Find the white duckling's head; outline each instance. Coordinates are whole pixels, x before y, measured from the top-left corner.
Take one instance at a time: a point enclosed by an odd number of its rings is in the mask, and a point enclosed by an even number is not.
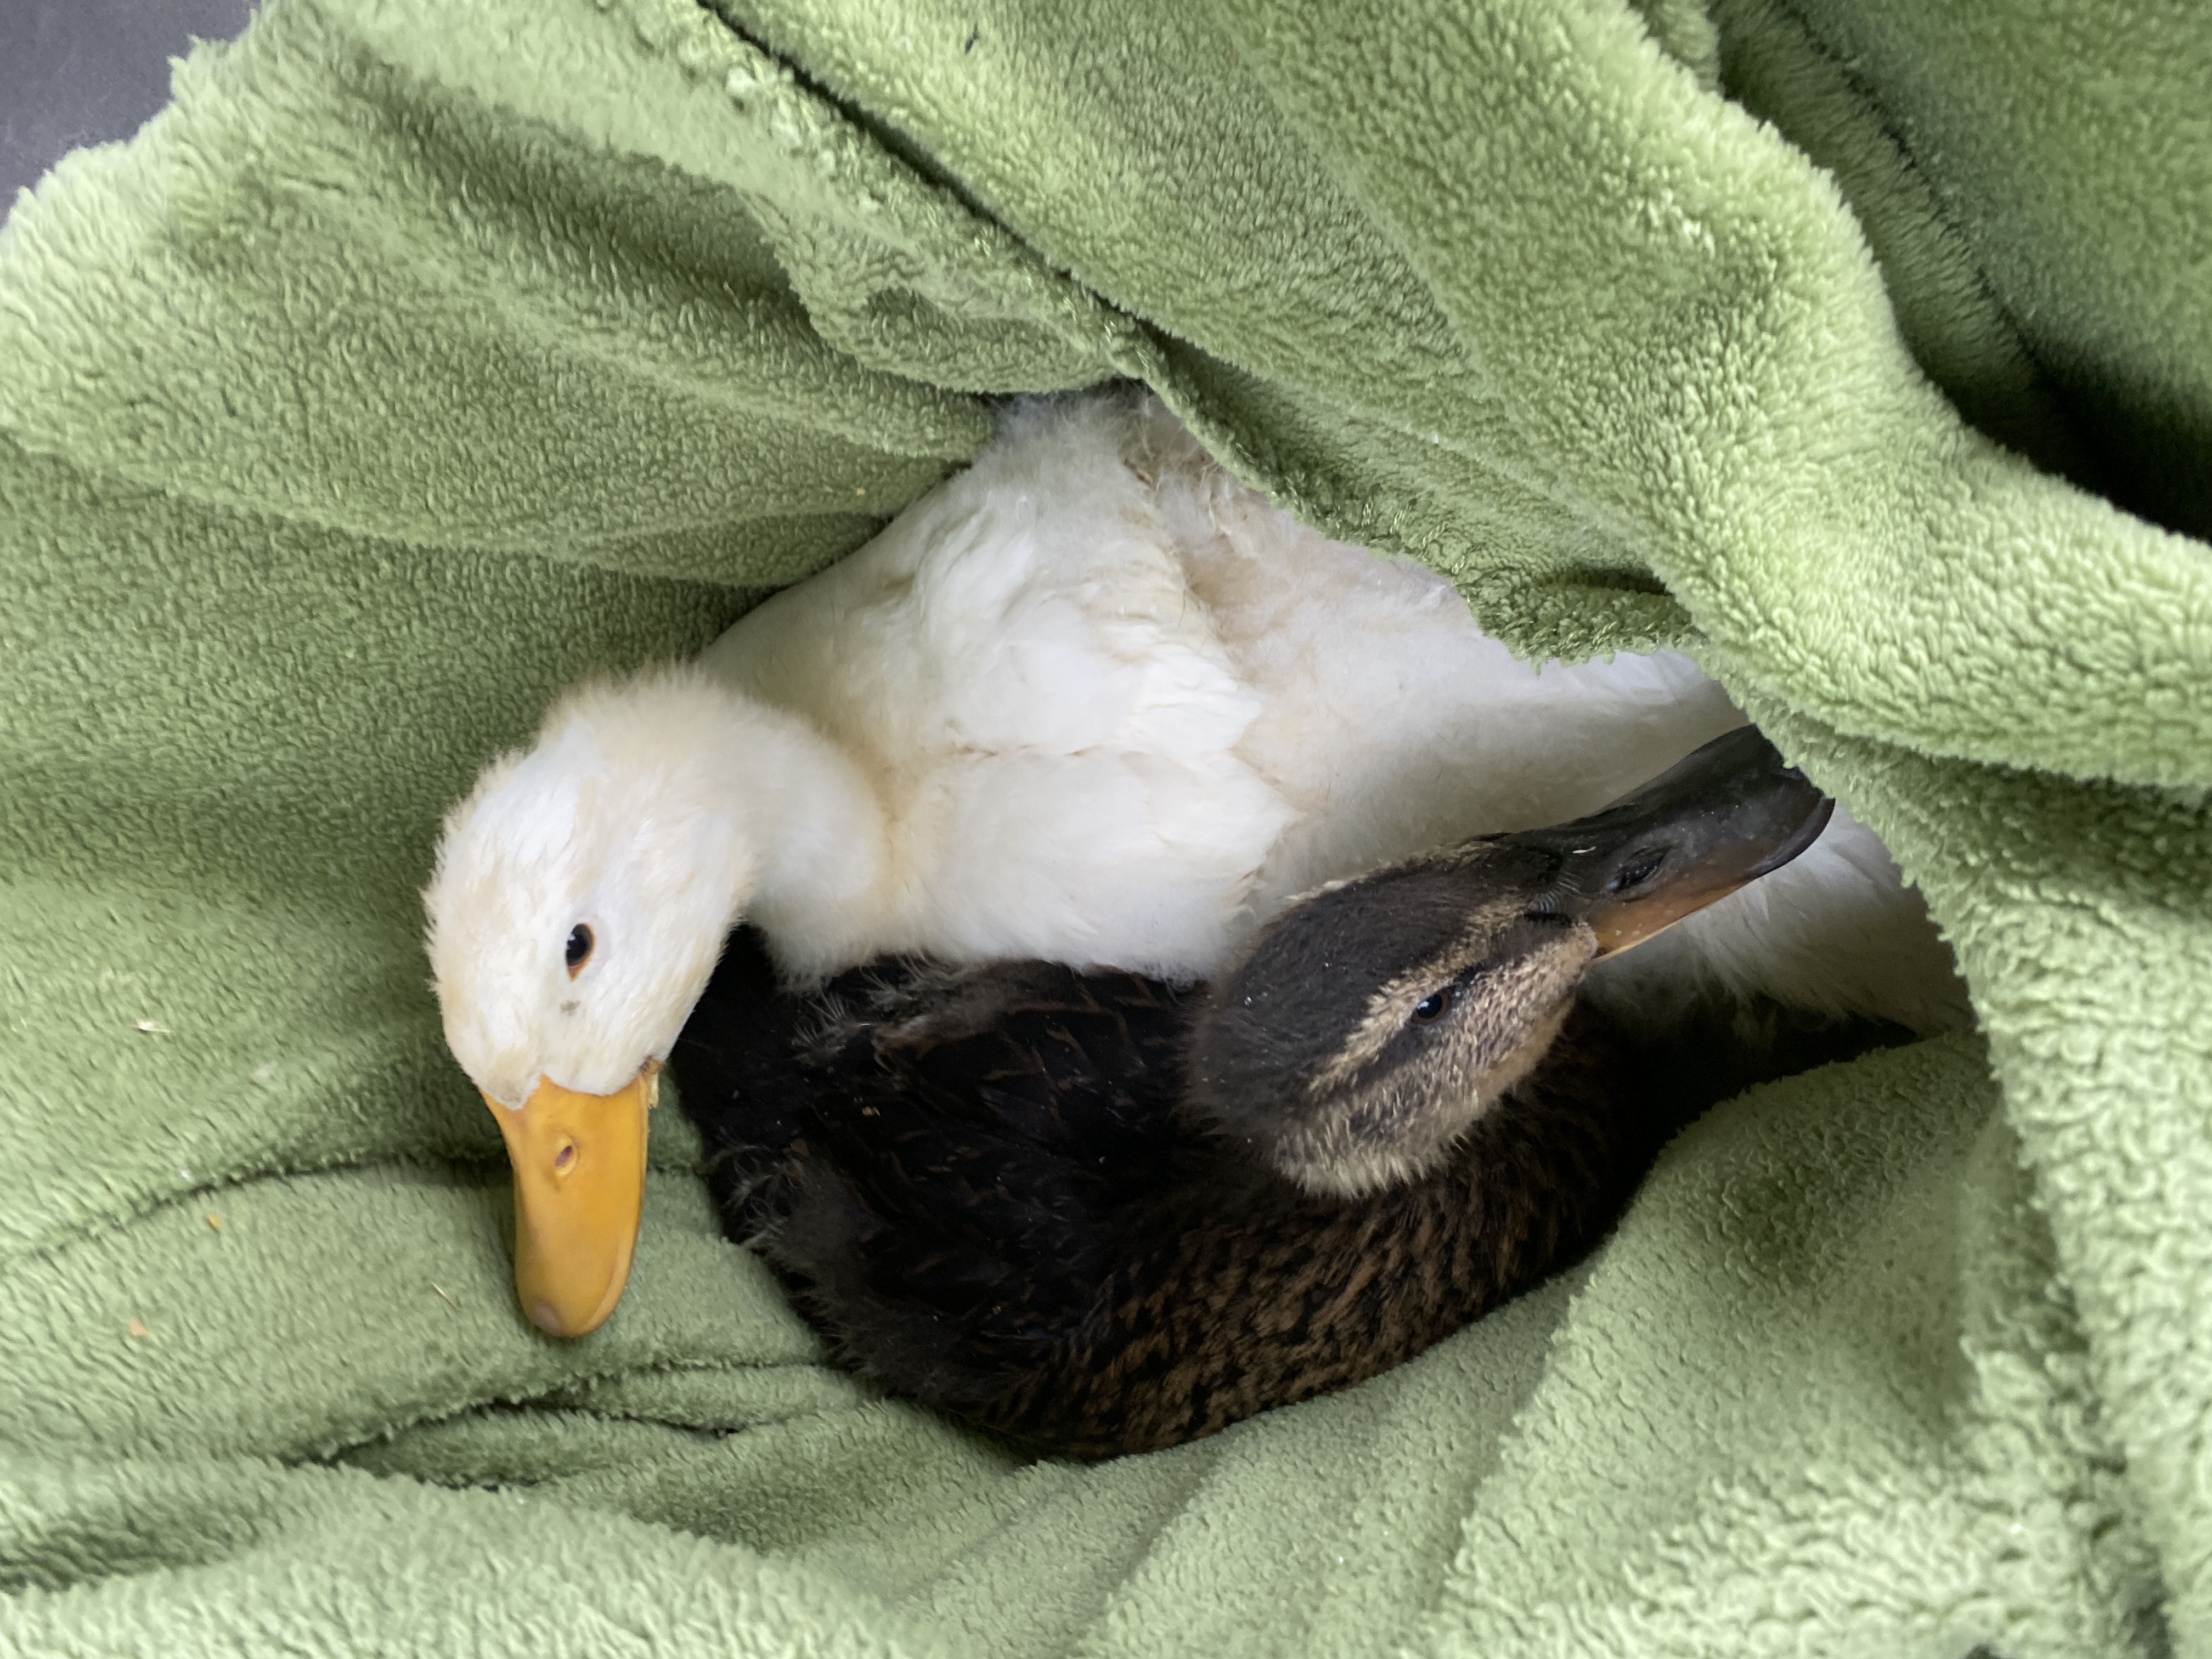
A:
[[[518,1286],[525,1312],[549,1333],[581,1335],[611,1315],[626,1282],[643,1198],[646,1125],[659,1069],[708,978],[729,932],[763,883],[790,884],[824,863],[815,837],[783,822],[803,802],[823,810],[849,791],[808,787],[838,773],[836,755],[806,722],[717,685],[696,669],[674,667],[578,690],[552,708],[532,748],[496,759],[447,818],[426,901],[428,950],[447,1042],[500,1122],[515,1172]]]
[[[496,759],[447,818],[434,873],[423,896],[429,923],[427,943],[449,1046],[464,1069],[495,1105],[520,1109],[544,1079],[582,1094],[611,1095],[667,1054],[757,881],[761,860],[741,812],[733,810],[732,730],[748,707],[691,673],[678,671],[579,689],[551,709],[532,748]]]

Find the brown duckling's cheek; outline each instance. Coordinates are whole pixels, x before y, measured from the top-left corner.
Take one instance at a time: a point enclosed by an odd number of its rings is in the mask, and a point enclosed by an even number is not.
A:
[[[1557,1040],[1574,1004],[1574,989],[1590,956],[1585,939],[1566,933],[1558,945],[1507,964],[1504,971],[1457,988],[1439,1012],[1409,1025],[1375,1062],[1349,1078],[1316,1079],[1306,1110],[1285,1113],[1259,1143],[1262,1158],[1277,1171],[1315,1195],[1353,1199],[1428,1176],[1445,1164],[1469,1128],[1492,1111],[1540,1064]]]

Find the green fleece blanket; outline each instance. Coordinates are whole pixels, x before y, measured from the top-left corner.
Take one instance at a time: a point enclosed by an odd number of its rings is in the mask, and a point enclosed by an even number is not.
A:
[[[2183,3],[1611,0],[275,0],[240,44],[194,52],[168,109],[131,144],[72,155],[0,230],[0,1650],[30,1654],[730,1655],[2212,1655],[2212,14]],[[994,394],[1147,380],[1243,472],[1319,525],[1449,571],[1492,628],[1535,655],[1680,642],[1895,848],[1957,947],[1984,1027],[1746,1096],[1679,1140],[1595,1260],[1385,1378],[1175,1452],[1089,1468],[1032,1464],[830,1370],[758,1263],[718,1237],[679,1117],[659,1113],[640,1266],[619,1316],[581,1342],[543,1340],[513,1306],[506,1179],[494,1125],[441,1045],[416,902],[441,809],[573,678],[701,647],[762,592],[832,559],[986,441]]]

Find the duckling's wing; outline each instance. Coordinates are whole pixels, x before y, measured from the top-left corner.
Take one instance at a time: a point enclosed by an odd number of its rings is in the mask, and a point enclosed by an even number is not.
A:
[[[872,1035],[877,1075],[951,1121],[975,1121],[1016,1143],[1068,1162],[1103,1204],[1115,1204],[1151,1180],[1151,1166],[1182,1143],[1176,1119],[1184,1036],[1192,1005],[1188,988],[1132,974],[1077,971],[1052,963],[999,964],[946,977],[896,1006]]]
[[[876,981],[871,1010],[856,1017],[847,1002],[842,1040],[816,1043],[799,1060],[812,1085],[805,1145],[779,1194],[770,1253],[806,1283],[813,1308],[859,1361],[890,1384],[945,1401],[998,1387],[1084,1318],[1109,1270],[1106,1234],[1131,1204],[1167,1182],[1190,1146],[1176,1117],[1185,1000],[1178,988],[1129,975],[1085,975],[1042,964],[1017,964],[949,977],[919,969],[905,986]]]

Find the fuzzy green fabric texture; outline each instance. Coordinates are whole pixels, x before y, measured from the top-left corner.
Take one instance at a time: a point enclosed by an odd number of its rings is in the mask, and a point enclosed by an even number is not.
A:
[[[0,228],[0,1652],[596,1655],[2212,1655],[2212,15],[2172,0],[2112,16],[2083,0],[1690,0],[1264,4],[1256,0],[274,0],[242,40],[185,62],[173,105],[131,143],[71,155]],[[1680,643],[1893,846],[1956,946],[1984,1030],[1827,1069],[1730,1102],[1683,1136],[1593,1261],[1384,1378],[1172,1452],[1087,1468],[1032,1461],[872,1393],[830,1366],[756,1259],[719,1237],[681,1119],[659,1113],[639,1268],[617,1318],[573,1344],[539,1337],[513,1305],[505,1169],[493,1123],[441,1043],[416,898],[445,806],[575,678],[697,649],[761,594],[843,553],[988,439],[994,395],[1146,380],[1241,471],[1321,526],[1445,569],[1491,628],[1533,656]]]

